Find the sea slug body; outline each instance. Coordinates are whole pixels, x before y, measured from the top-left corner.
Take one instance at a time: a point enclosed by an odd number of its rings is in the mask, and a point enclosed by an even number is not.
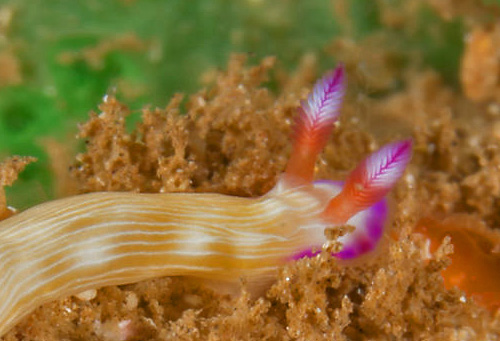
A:
[[[292,153],[285,171],[273,190],[259,198],[244,198],[205,193],[145,194],[108,192],[85,194],[44,203],[0,222],[0,336],[4,334],[23,317],[45,302],[98,287],[130,283],[159,276],[188,275],[237,283],[242,275],[251,284],[268,280],[276,274],[276,269],[292,258],[308,254],[312,247],[319,247],[325,242],[324,228],[346,223],[356,226],[355,232],[341,238],[344,246],[337,257],[352,258],[373,248],[380,237],[386,208],[383,199],[403,173],[411,154],[411,141],[402,141],[386,145],[363,161],[351,174],[343,185],[330,181],[313,182],[314,164],[318,155],[324,147],[338,118],[345,87],[345,72],[342,65],[317,82],[307,101],[302,102],[296,119]]]

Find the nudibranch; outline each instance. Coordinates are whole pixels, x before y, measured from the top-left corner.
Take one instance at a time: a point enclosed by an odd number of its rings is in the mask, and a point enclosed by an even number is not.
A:
[[[244,276],[249,284],[262,282],[274,277],[278,268],[291,259],[308,254],[313,247],[321,247],[325,241],[324,230],[345,223],[356,226],[355,232],[342,237],[343,249],[336,255],[341,258],[352,258],[373,248],[381,236],[386,207],[383,199],[403,173],[411,155],[411,140],[388,144],[366,158],[348,177],[344,184],[330,181],[313,181],[315,161],[327,142],[338,116],[345,89],[345,70],[338,66],[317,83],[306,101],[302,102],[296,118],[291,156],[284,173],[270,192],[260,198],[243,198],[210,193],[174,193],[148,194],[108,192],[85,194],[44,203],[0,222],[0,335],[4,334],[23,317],[45,302],[98,287],[131,283],[154,277],[184,275],[236,283]]]

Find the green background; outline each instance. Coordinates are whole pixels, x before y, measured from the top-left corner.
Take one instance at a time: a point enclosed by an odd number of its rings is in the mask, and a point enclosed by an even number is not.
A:
[[[246,1],[212,0],[75,1],[61,0],[1,0],[0,9],[11,11],[12,17],[0,47],[13,53],[20,62],[23,82],[17,85],[0,87],[0,155],[2,159],[13,154],[37,156],[40,161],[27,167],[12,189],[8,189],[9,203],[21,209],[53,197],[52,180],[46,156],[38,141],[39,137],[52,136],[63,142],[77,132],[76,123],[85,120],[89,111],[95,109],[104,94],[121,81],[141,91],[138,96],[129,97],[117,94],[133,111],[145,105],[164,106],[174,92],[194,92],[200,87],[200,75],[210,67],[224,68],[231,52],[248,52],[254,61],[269,55],[275,55],[285,69],[292,70],[305,53],[312,52],[317,55],[322,69],[332,68],[334,57],[325,50],[334,37],[347,36],[359,42],[371,34],[383,31],[390,36],[398,48],[406,51],[418,51],[422,57],[422,67],[430,66],[442,74],[445,80],[456,87],[460,53],[463,46],[464,26],[460,19],[444,21],[422,0],[415,13],[417,25],[413,30],[393,29],[381,26],[382,1],[366,0],[347,1],[350,28],[343,27],[335,18],[333,2],[326,0],[252,0]],[[67,65],[59,61],[60,54],[79,51],[127,34],[133,34],[148,46],[141,51],[118,49],[105,54],[101,65],[93,67],[81,59]],[[404,0],[394,1],[385,1],[384,7],[391,6],[397,10],[404,5]]]

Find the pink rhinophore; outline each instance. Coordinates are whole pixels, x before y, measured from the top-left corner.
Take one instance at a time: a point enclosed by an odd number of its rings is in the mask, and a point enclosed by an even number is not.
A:
[[[336,256],[344,259],[356,257],[375,248],[381,238],[387,215],[387,206],[385,197],[402,175],[411,157],[412,141],[408,140],[389,143],[370,155],[352,171],[343,185],[338,182],[331,182],[331,197],[327,202],[321,218],[332,225],[347,224],[355,226],[355,231],[340,238],[344,248]],[[317,83],[307,100],[302,102],[295,120],[293,149],[285,172],[284,183],[289,187],[311,185],[314,173],[314,165],[319,154],[326,144],[333,127],[339,116],[340,108],[345,91],[345,72],[342,66],[338,66],[334,71],[329,73]],[[291,258],[295,259],[315,254],[310,249],[299,251]],[[320,245],[312,245],[318,249]]]

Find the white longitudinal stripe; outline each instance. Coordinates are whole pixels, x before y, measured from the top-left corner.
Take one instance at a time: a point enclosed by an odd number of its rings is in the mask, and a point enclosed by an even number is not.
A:
[[[188,239],[194,230],[213,234],[217,233],[217,238],[222,242],[229,242],[230,238],[224,238],[224,235],[230,234],[235,238],[246,241],[242,244],[240,241],[240,245],[258,245],[264,237],[269,239],[274,238],[278,241],[283,241],[286,237],[274,236],[268,233],[264,234],[256,232],[260,229],[242,230],[235,228],[236,224],[232,224],[231,228],[227,227],[222,228],[218,225],[205,223],[205,226],[201,225],[202,221],[192,224],[188,227],[180,223],[176,224],[167,222],[164,223],[160,222],[153,223],[147,222],[126,220],[128,221],[120,221],[106,222],[99,224],[95,224],[75,231],[70,234],[61,234],[51,230],[52,233],[47,236],[47,242],[42,244],[38,242],[33,245],[30,249],[31,253],[37,252],[41,248],[45,249],[53,244],[59,245],[63,239],[70,238],[77,241],[81,236],[90,232],[90,230],[105,228],[103,232],[94,232],[101,235],[107,231],[109,236],[110,231],[114,226],[123,227],[130,225],[140,225],[142,230],[146,226],[150,226],[156,229],[156,231],[142,231],[143,235],[155,235],[159,236],[169,234],[174,234],[189,229]],[[61,248],[64,250],[74,247],[72,245]],[[0,266],[6,261],[0,261]],[[46,259],[51,255],[44,255]],[[222,229],[224,233],[220,234]],[[69,220],[64,223],[69,223]],[[264,222],[260,221],[261,225]],[[103,237],[97,237],[98,239]]]
[[[85,248],[85,253],[92,254],[94,251],[99,253],[105,249],[111,249],[128,245],[138,245],[151,246],[155,245],[180,247],[184,241],[189,246],[195,245],[197,247],[193,250],[187,249],[170,251],[174,254],[198,255],[219,254],[221,255],[226,253],[211,251],[201,251],[200,243],[192,239],[192,235],[193,231],[180,231],[184,236],[176,231],[168,231],[161,233],[143,233],[127,232],[111,234],[103,234],[90,238],[82,239],[76,234],[67,237],[76,240],[71,245],[67,245],[56,249],[51,253],[44,253],[42,257],[37,257],[34,262],[41,264],[60,254],[68,254],[74,256],[78,249],[79,245],[83,244],[87,247],[94,245],[104,244],[106,247],[99,248],[93,247],[89,249]],[[206,236],[203,243],[209,246],[218,243],[234,243],[239,247],[248,247],[247,254],[227,254],[234,258],[257,258],[252,254],[264,251],[255,248],[263,243],[276,242],[286,242],[287,238],[271,235],[260,235],[248,240],[245,238],[241,239],[229,238],[219,238],[215,236]],[[175,235],[176,240],[158,240],[154,241],[148,240],[146,242],[144,236],[148,235],[149,237],[153,235],[160,236],[168,234]],[[134,241],[122,241],[118,243],[119,237],[125,236],[133,237]],[[44,270],[54,267],[65,259],[61,259],[59,262],[52,263],[51,267],[45,267]],[[267,248],[264,252],[268,251],[273,250],[273,248]],[[36,276],[35,273],[29,276]]]
[[[141,224],[142,227],[148,225],[154,228],[170,226],[171,230],[169,233],[173,233],[176,228],[185,228],[184,224],[181,225],[169,222],[165,223],[159,222],[154,223],[128,220],[126,221],[115,221],[111,223],[104,223],[101,225],[98,224],[89,226],[84,230],[82,229],[78,230],[79,233],[104,226],[108,229],[115,225],[121,226],[129,224]],[[212,228],[220,231],[222,230],[233,235],[235,234],[240,236],[249,238],[255,233],[257,229],[253,229],[249,231],[245,230],[236,229],[236,223],[232,224],[231,228],[227,227],[221,227],[220,225],[204,223],[206,227],[202,226],[203,221],[201,221],[192,224],[190,228],[206,229],[207,231]],[[49,242],[43,246],[38,243],[31,249],[32,252],[38,250],[36,248],[45,247],[53,243],[58,243],[63,238],[67,237],[64,235],[60,235],[54,239],[52,236],[48,236]],[[57,229],[53,228],[51,231],[53,235],[57,235]],[[63,221],[59,224],[68,224],[72,221]],[[148,214],[147,210],[140,213]],[[244,224],[238,223],[240,228]],[[132,211],[129,215],[136,213]],[[181,221],[187,217],[182,217]]]
[[[76,238],[91,233],[99,235],[95,238],[100,239],[102,235],[96,230],[102,230],[102,233],[109,233],[115,226],[121,229],[127,226],[139,231],[139,225],[143,235],[157,236],[174,235],[180,233],[187,233],[186,238],[192,238],[193,231],[205,232],[208,237],[211,233],[221,240],[225,235],[228,240],[231,238],[235,239],[240,238],[244,239],[248,242],[261,239],[265,236],[267,238],[274,238],[278,241],[287,238],[282,236],[265,233],[256,233],[259,231],[244,231],[236,229],[232,230],[228,228],[220,229],[215,225],[207,223],[202,225],[201,222],[193,223],[188,226],[186,224],[178,223],[161,222],[155,223],[128,220],[126,221],[103,222],[87,226],[83,229],[76,230],[70,233],[62,234],[50,234],[45,244],[35,243],[30,249],[31,253],[43,248],[44,249],[53,245],[60,245],[61,241],[68,238]],[[157,231],[149,231],[144,229],[145,226],[149,226]],[[168,230],[159,230],[162,228],[168,228]]]
[[[61,220],[65,220],[69,216],[75,219],[81,218],[82,214],[85,214],[85,209],[89,212],[98,207],[102,207],[102,201],[100,204],[98,198],[95,198],[91,203],[87,204],[87,202],[81,205],[82,208],[76,210],[71,204],[63,210],[64,209],[57,209],[62,205],[49,205],[49,203],[39,205],[26,211],[31,213],[30,218],[20,219],[15,219],[19,216],[15,216],[11,218],[11,229],[14,231],[6,230],[0,230],[0,240],[9,239],[16,240],[26,234],[26,232],[23,228],[27,223],[33,226],[40,224],[42,225],[46,223],[50,224],[54,224]],[[42,234],[45,232],[33,228],[34,235]],[[51,204],[55,202],[50,202]]]
[[[99,255],[99,263],[108,261],[113,258],[106,259],[105,255],[114,253],[108,252],[119,247],[132,246],[136,246],[138,250],[147,250],[149,247],[157,245],[174,248],[164,252],[173,255],[184,255],[192,257],[215,255],[224,255],[236,259],[257,259],[263,257],[277,257],[282,255],[283,250],[280,248],[267,248],[264,253],[258,251],[258,246],[265,241],[265,236],[255,238],[253,242],[239,242],[238,247],[248,247],[248,251],[244,254],[224,253],[208,249],[200,248],[194,250],[190,249],[184,250],[177,246],[184,241],[180,235],[177,240],[163,241],[141,241],[143,233],[121,233],[135,238],[135,241],[129,242],[113,243],[118,235],[114,234],[109,234],[98,237],[82,240],[76,236],[75,240],[80,240],[80,242],[76,242],[71,245],[68,245],[42,257],[34,259],[30,264],[26,264],[28,269],[38,269],[34,272],[30,272],[28,276],[23,276],[21,281],[16,281],[17,286],[23,286],[24,283],[29,282],[35,278],[46,278],[45,273],[49,272],[54,268],[71,260],[74,263],[85,264],[87,258],[91,256]],[[236,241],[233,239],[223,240],[217,240],[213,236],[209,240],[203,241],[208,246],[208,242],[231,243]],[[63,257],[56,261],[51,262],[49,267],[42,264],[47,264],[49,259],[57,258],[57,255],[70,255],[67,257]],[[189,244],[194,242],[189,240],[189,236],[185,236],[184,243]],[[8,277],[3,277],[4,282],[8,282]],[[99,247],[92,247],[93,244],[102,246]],[[154,253],[160,254],[158,250]]]
[[[22,277],[22,280],[16,281],[15,286],[11,292],[11,296],[5,299],[3,303],[7,306],[13,301],[13,297],[20,294],[19,290],[23,290],[23,295],[29,296],[30,294],[68,274],[75,273],[73,278],[77,277],[78,270],[85,268],[96,267],[110,263],[121,258],[145,256],[160,256],[167,260],[169,256],[174,256],[178,255],[192,258],[221,255],[238,260],[253,259],[262,259],[263,262],[270,257],[284,257],[287,253],[287,249],[277,249],[282,252],[271,253],[269,248],[262,255],[249,255],[227,254],[215,251],[199,251],[195,250],[187,251],[178,250],[160,251],[145,251],[123,252],[117,254],[109,252],[118,247],[114,245],[105,244],[98,248],[86,249],[81,249],[77,243],[74,250],[84,250],[82,256],[93,254],[99,255],[100,257],[89,260],[78,255],[78,251],[72,253],[68,256],[68,252],[60,251],[62,258],[48,266],[40,267],[36,273],[31,273],[27,276]],[[55,275],[49,276],[58,266],[67,262],[71,260],[72,266],[67,266],[61,271],[55,272]],[[134,246],[138,246],[137,250],[147,250],[151,245],[151,243],[141,243]],[[44,263],[35,261],[32,265],[34,269]],[[167,267],[168,261],[165,261],[165,266],[162,271],[168,271],[172,270]],[[132,271],[138,270],[142,270],[142,267],[128,267]],[[126,243],[118,245],[120,247],[134,244]],[[30,284],[29,289],[26,290],[26,284]],[[36,278],[40,279],[35,282],[32,280]],[[172,264],[173,268],[179,265]],[[233,271],[237,270],[233,266]],[[82,244],[90,244],[88,243],[79,243]],[[125,263],[124,267],[128,266]]]
[[[41,292],[39,298],[43,302],[51,300],[55,296],[65,292],[80,292],[85,291],[88,287],[88,283],[80,283],[79,279],[76,278],[71,281],[66,282],[53,291]],[[109,277],[119,277],[121,281],[128,283],[137,281],[137,276],[129,268],[109,270],[107,274],[101,274],[91,277],[86,278],[87,281],[93,283],[98,283],[102,282]],[[28,301],[14,307],[14,309],[4,322],[5,325],[12,325],[16,323],[16,317],[32,307],[32,303]],[[173,272],[177,271],[181,274],[185,273],[186,271],[195,273],[200,272],[204,272],[208,273],[213,269],[208,267],[180,265],[176,267],[172,267]],[[150,266],[146,267],[142,267],[142,270],[152,273],[157,273],[162,270],[162,267],[154,266]],[[272,272],[274,267],[262,268],[266,273]],[[218,271],[223,269],[214,269]],[[113,284],[112,282],[107,285]]]
[[[163,275],[190,275],[238,283],[240,276],[246,276],[250,283],[257,283],[272,277],[277,268],[296,252],[322,243],[325,224],[319,217],[331,196],[328,188],[309,186],[289,188],[280,184],[277,189],[258,199],[230,197],[217,194],[164,194],[96,193],[63,199],[43,204],[0,222],[0,336],[22,317],[44,302],[88,289],[111,284],[123,284]]]
[[[105,208],[112,205],[120,205],[123,211],[129,213],[134,213],[131,209],[137,210],[138,205],[146,208],[152,206],[136,201],[132,204],[128,201],[121,202],[116,200],[116,198],[104,198],[100,203],[95,199],[89,201],[85,200],[74,207],[72,211],[62,215],[58,210],[53,208],[46,204],[41,204],[53,213],[49,216],[44,216],[40,218],[43,222],[52,224],[52,228],[55,232],[75,220],[80,220],[86,215],[95,215],[96,210]],[[190,212],[189,206],[183,205],[169,205],[170,208],[176,211],[176,217],[181,220],[187,217],[191,219],[198,215],[202,221],[213,217],[209,212],[217,211],[222,214],[227,213],[227,209],[223,209],[215,206],[209,206],[209,211],[206,206],[201,208],[196,212]],[[270,217],[276,217],[276,212],[270,209],[273,205],[275,210],[282,210],[282,203],[273,203],[273,200],[265,200],[265,196],[262,200],[254,199],[242,199],[244,200],[255,201],[255,205],[248,205],[256,207],[255,214],[259,214],[260,218],[265,219],[266,215]],[[27,235],[21,230],[8,235],[17,243],[24,243],[27,239],[32,240],[44,233],[43,229],[36,229],[37,222],[26,222],[33,224],[33,234]],[[244,220],[249,224],[253,224],[253,213],[250,206],[247,214],[239,217],[229,217],[222,215],[225,219],[232,219],[234,224],[243,224],[239,220]],[[160,213],[160,212],[142,210],[143,214]],[[306,209],[315,205],[315,203],[309,200],[309,205],[306,205]],[[14,227],[20,227],[20,223],[12,225]],[[95,194],[89,194],[84,197],[95,196]],[[178,194],[182,197],[190,194]],[[0,239],[4,235],[0,231]]]

